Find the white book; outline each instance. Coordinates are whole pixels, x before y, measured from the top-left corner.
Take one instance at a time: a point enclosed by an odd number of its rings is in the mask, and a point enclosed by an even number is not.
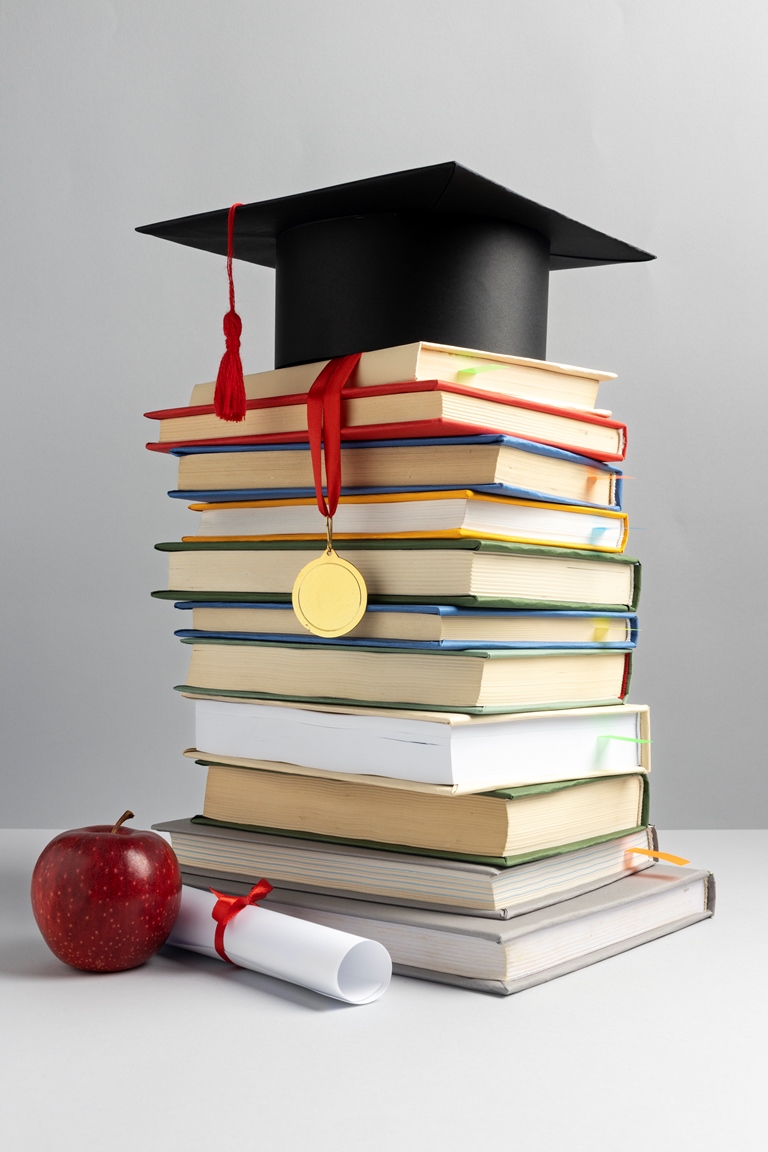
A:
[[[462,713],[403,711],[392,709],[297,707],[206,698],[195,700],[196,752],[202,759],[240,758],[274,763],[283,772],[287,765],[339,774],[352,774],[451,786],[457,792],[475,792],[501,787],[650,771],[650,714],[646,705],[625,705],[514,714],[469,715]]]

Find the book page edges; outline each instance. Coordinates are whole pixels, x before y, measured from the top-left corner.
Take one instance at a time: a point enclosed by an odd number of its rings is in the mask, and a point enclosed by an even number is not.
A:
[[[616,829],[604,834],[510,857],[490,856],[421,848],[413,845],[397,844],[307,832],[297,829],[276,829],[264,826],[243,824],[197,815],[191,818],[191,824],[233,829],[240,832],[255,832],[267,835],[271,834],[286,837],[403,854],[489,865],[506,868],[531,861],[562,855],[569,852],[644,831],[647,823],[627,828]]]
[[[373,350],[362,355],[370,361],[389,359],[402,362],[402,370],[406,374],[418,375],[419,359],[422,351],[445,353],[450,356],[459,356],[468,360],[479,360],[514,365],[583,378],[600,382],[616,379],[616,374],[608,372],[552,362],[423,341],[419,341],[408,344]],[[311,364],[295,366],[285,369],[275,369],[245,374],[246,389],[258,377],[272,376],[276,372],[285,373],[285,379],[290,374],[301,380],[314,380],[328,361],[319,361]],[[213,394],[215,382],[205,382],[194,386],[193,396]],[[366,367],[362,364],[363,374]]]
[[[508,981],[479,979],[443,973],[426,969],[419,969],[395,963],[392,970],[395,974],[502,996],[511,995],[589,966],[690,926],[713,915],[713,911],[708,908],[701,912],[681,920],[666,924],[540,972],[515,980]]]
[[[233,756],[223,756],[188,748],[182,754],[202,766],[217,766],[242,768],[248,770],[267,771],[283,774],[305,776],[350,784],[360,784],[441,796],[462,796],[498,792],[506,786],[498,781],[474,781],[461,784],[445,784],[427,783],[396,777],[337,772],[281,762]],[[635,767],[613,772],[603,772],[584,779],[598,780],[613,776],[636,775],[640,771],[646,773],[647,769]],[[505,787],[519,787],[524,785],[511,783]],[[548,781],[548,783],[559,783],[562,781]]]
[[[365,900],[377,904],[390,904],[400,907],[431,910],[448,914],[495,920],[507,920],[587,893],[624,877],[627,873],[623,871],[543,894],[523,902],[493,907],[479,903],[451,904],[437,900],[428,899],[422,894],[405,895],[388,893],[375,893],[340,887],[325,887],[320,884],[281,878],[278,887],[294,891],[303,891],[325,896],[337,896],[347,899]],[[257,877],[255,872],[221,869],[182,863],[182,882],[196,887],[215,888],[233,895],[247,895]],[[432,861],[444,871],[458,870],[466,874],[483,875],[495,879],[505,871],[487,866],[451,861]],[[634,873],[654,866],[652,860],[637,855],[631,868]],[[650,826],[645,831],[644,838],[648,849],[655,847],[655,830]],[[164,829],[166,825],[153,825],[155,829]],[[351,865],[355,859],[352,855],[349,859]],[[418,863],[423,866],[424,861],[420,859]],[[172,837],[175,830],[170,828]]]
[[[454,711],[436,712],[414,709],[399,709],[391,707],[366,707],[352,704],[335,707],[312,702],[298,706],[303,711],[312,711],[412,721],[417,720],[434,723],[475,726],[501,723],[506,721],[515,722],[543,718],[542,710],[512,713],[507,716],[503,714],[479,715]],[[605,715],[625,715],[631,712],[650,715],[650,706],[643,704],[626,703],[591,707],[581,707],[559,710],[557,716],[570,717]],[[196,693],[190,690],[183,690],[182,695],[190,699],[212,701],[212,697],[205,693]],[[269,707],[298,708],[294,701],[276,700],[269,702]],[[216,701],[243,704],[242,699],[235,696],[218,696]]]
[[[415,908],[370,902],[358,897],[351,899],[335,895],[327,896],[291,889],[289,895],[282,890],[269,901],[337,913],[351,918],[370,919],[414,929],[430,929],[444,933],[481,939],[504,946],[546,929],[571,922],[579,922],[595,913],[610,912],[619,908],[642,904],[674,889],[702,883],[702,906],[694,915],[694,921],[712,914],[709,891],[712,876],[708,871],[657,864],[650,868],[634,871],[614,882],[562,900],[502,922],[443,912],[429,908]]]
[[[577,366],[510,355],[470,349],[425,341],[414,344],[414,348],[447,353],[447,354],[524,366],[552,372],[583,377],[601,382],[616,379],[616,374],[599,370],[589,369]]]

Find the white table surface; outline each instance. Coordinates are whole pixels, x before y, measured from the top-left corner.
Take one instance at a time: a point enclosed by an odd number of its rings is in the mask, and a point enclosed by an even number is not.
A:
[[[29,878],[38,853],[54,832],[13,830],[0,833],[0,1036],[3,1146],[18,1152],[189,1150],[291,1152],[295,1149],[386,1152],[470,1150],[664,1152],[768,1148],[768,1117],[765,1106],[768,1063],[768,936],[764,885],[768,832],[666,832],[661,846],[715,872],[718,883],[718,912],[713,919],[537,988],[504,999],[399,977],[373,1005],[351,1008],[287,984],[169,948],[135,971],[98,976],[76,972],[54,958],[38,933],[29,907]]]

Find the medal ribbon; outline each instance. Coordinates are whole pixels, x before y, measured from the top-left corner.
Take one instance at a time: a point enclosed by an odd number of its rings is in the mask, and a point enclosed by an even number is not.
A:
[[[330,360],[321,371],[307,394],[307,420],[315,490],[318,507],[328,524],[330,545],[330,522],[337,508],[341,491],[341,394],[361,356],[359,353]],[[323,454],[325,459],[327,499],[323,492],[322,474]]]
[[[239,914],[245,907],[254,906],[272,890],[272,886],[266,879],[261,879],[246,896],[235,896],[218,892],[211,887],[210,891],[217,897],[217,901],[212,910],[212,917],[216,922],[216,927],[214,941],[215,950],[224,961],[235,966],[224,950],[224,932],[227,924]]]

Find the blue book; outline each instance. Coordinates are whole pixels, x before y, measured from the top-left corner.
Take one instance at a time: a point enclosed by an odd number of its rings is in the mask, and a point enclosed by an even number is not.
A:
[[[359,647],[403,648],[427,651],[448,650],[467,651],[481,646],[485,649],[626,649],[635,647],[637,640],[637,617],[633,613],[574,611],[521,611],[486,609],[467,609],[444,605],[392,604],[369,604],[364,617],[353,633],[336,639],[320,638],[305,632],[289,603],[209,602],[187,600],[176,602],[175,608],[193,613],[192,627],[179,629],[175,634],[183,639],[265,640]]]
[[[344,453],[368,449],[401,449],[408,452],[414,448],[488,446],[514,450],[506,455],[511,469],[522,453],[579,466],[583,473],[556,468],[552,471],[552,489],[546,491],[505,480],[483,483],[467,482],[457,471],[457,461],[446,465],[445,483],[433,482],[372,486],[342,486],[343,495],[357,495],[465,489],[488,494],[548,502],[573,504],[615,510],[622,509],[622,472],[610,465],[554,447],[506,435],[482,434],[474,436],[397,440],[359,441],[344,442]],[[303,486],[285,487],[246,486],[226,489],[182,488],[167,493],[173,498],[197,502],[230,502],[248,500],[311,498],[315,495],[314,487],[308,484]],[[222,453],[251,453],[300,452],[306,455],[306,475],[311,476],[308,443],[284,443],[286,444],[208,445],[173,448],[170,453],[180,458],[204,455],[212,457]],[[598,485],[607,497],[603,502],[579,498],[579,489]],[[419,468],[419,461],[409,454],[408,475],[412,478]],[[242,470],[249,474],[260,475],[257,457],[253,465]],[[433,476],[434,470],[426,455],[424,460]],[[563,483],[570,487],[570,491],[562,490]],[[183,479],[184,469],[181,463],[180,472]]]

